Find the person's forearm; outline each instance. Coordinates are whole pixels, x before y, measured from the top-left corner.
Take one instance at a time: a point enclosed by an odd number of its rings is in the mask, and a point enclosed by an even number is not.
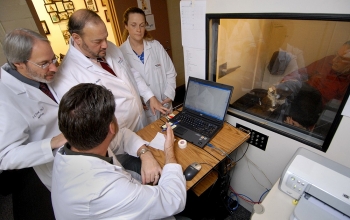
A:
[[[176,157],[175,156],[174,149],[172,148],[168,148],[166,149],[165,150],[165,164],[172,163],[177,163]]]

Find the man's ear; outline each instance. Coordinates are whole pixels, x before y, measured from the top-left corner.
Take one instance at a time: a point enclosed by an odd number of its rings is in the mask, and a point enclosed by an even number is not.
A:
[[[116,134],[116,127],[114,122],[112,121],[109,126],[109,132],[112,134]]]
[[[114,117],[112,121],[109,126],[109,132],[115,135],[118,133],[119,129],[117,121],[115,117]]]
[[[81,40],[82,42],[81,36],[76,33],[73,33],[72,36],[73,39],[76,44],[81,45]]]
[[[24,63],[13,63],[13,64],[16,68],[16,70],[21,70],[26,68]]]

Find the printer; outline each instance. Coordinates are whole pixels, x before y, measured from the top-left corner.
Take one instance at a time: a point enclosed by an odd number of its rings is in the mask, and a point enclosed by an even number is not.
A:
[[[283,192],[294,198],[297,203],[290,217],[290,220],[323,220],[341,219],[350,220],[350,168],[344,166],[320,155],[300,147],[295,153],[285,168],[280,179],[279,185],[279,189]]]

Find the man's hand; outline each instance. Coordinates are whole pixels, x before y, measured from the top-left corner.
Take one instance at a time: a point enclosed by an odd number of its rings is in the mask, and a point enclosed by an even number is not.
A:
[[[172,129],[169,123],[166,123],[167,129],[167,133],[165,136],[166,140],[165,141],[164,149],[165,155],[165,164],[170,163],[177,163],[177,162],[174,151],[174,134]]]
[[[51,144],[51,148],[54,149],[58,148],[64,145],[67,141],[63,134],[62,133],[52,138],[50,144]]]
[[[150,151],[148,151],[145,153],[140,155],[140,158],[142,163],[141,168],[141,172],[142,182],[143,184],[152,183],[155,185],[157,184],[160,178],[160,175],[162,171],[161,167],[155,159]]]
[[[154,116],[157,109],[159,111],[163,114],[166,114],[168,109],[165,107],[163,107],[162,103],[158,101],[156,97],[154,96],[150,98],[150,107],[153,114]]]

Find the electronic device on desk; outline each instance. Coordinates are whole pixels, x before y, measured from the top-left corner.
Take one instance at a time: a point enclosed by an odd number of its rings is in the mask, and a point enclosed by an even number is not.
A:
[[[345,219],[350,219],[350,168],[346,167],[320,155],[317,154],[303,148],[299,148],[288,163],[281,176],[279,184],[279,189],[299,201],[292,214],[290,220],[296,219],[301,220],[314,220]]]
[[[184,105],[182,111],[176,115],[173,119],[169,120],[175,125],[173,128],[175,135],[192,143],[197,146],[202,148],[206,146],[209,141],[218,133],[223,126],[229,103],[232,93],[234,87],[192,77],[189,77],[188,82],[187,89],[184,100]]]
[[[183,174],[184,174],[186,181],[189,181],[193,179],[196,174],[197,176],[197,174],[201,169],[201,165],[199,163],[195,162],[191,164],[185,169]]]

